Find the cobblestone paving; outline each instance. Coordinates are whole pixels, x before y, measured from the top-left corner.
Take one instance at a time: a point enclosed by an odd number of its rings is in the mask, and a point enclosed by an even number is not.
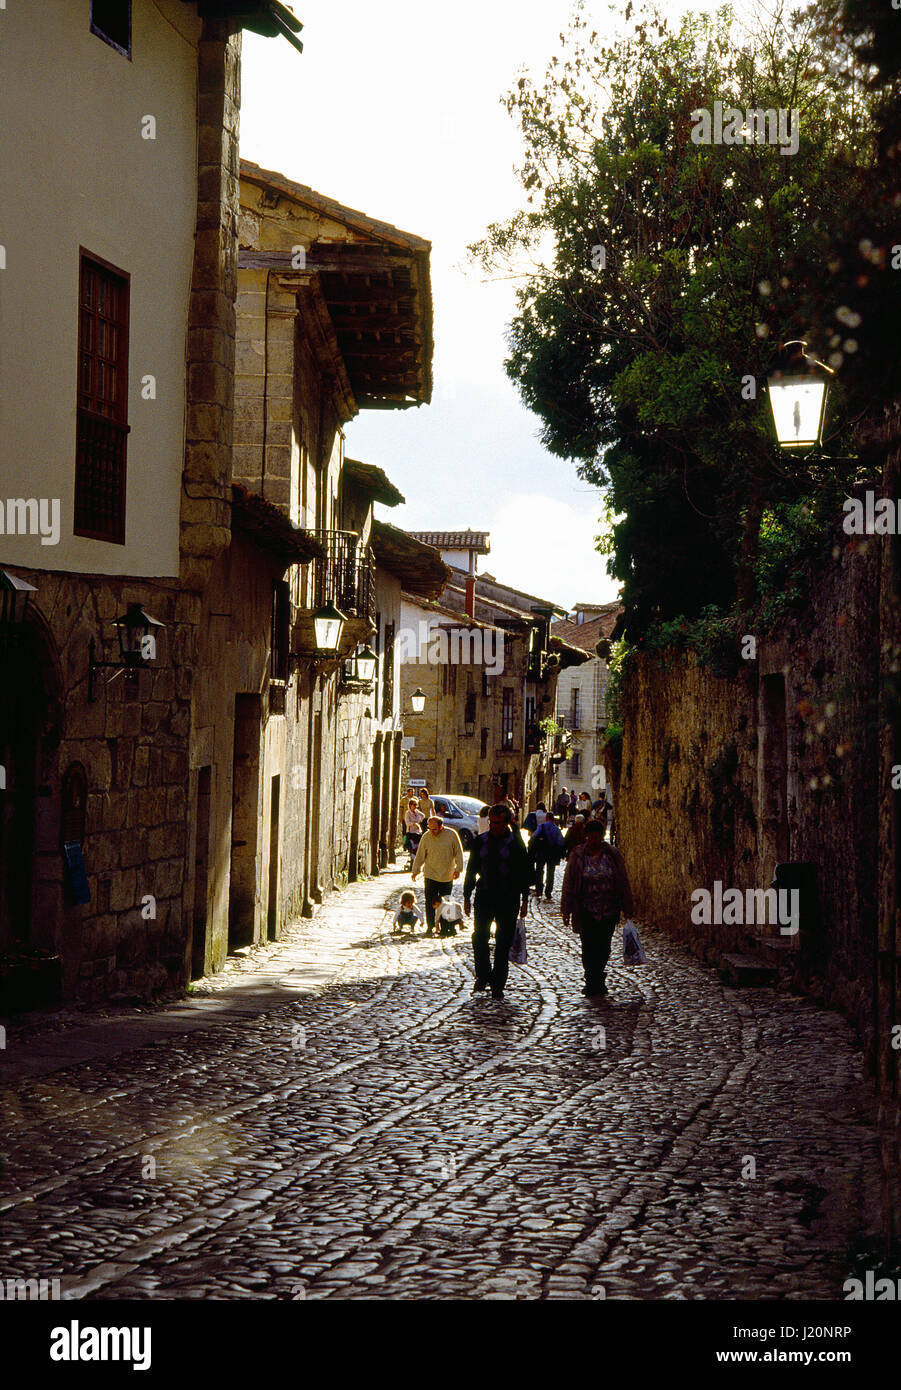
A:
[[[584,1001],[576,938],[562,926],[556,903],[532,903],[527,967],[513,967],[504,1002],[472,996],[471,942],[392,935],[390,921],[408,877],[398,872],[330,899],[311,929],[330,928],[335,982],[316,996],[114,1058],[80,1065],[0,1091],[0,1276],[62,1278],[65,1297],[279,1299],[840,1298],[846,1245],[864,1229],[866,1206],[878,1186],[878,1157],[860,1056],[841,1017],[782,992],[730,990],[679,946],[646,924],[647,967],[611,969],[607,1002]]]

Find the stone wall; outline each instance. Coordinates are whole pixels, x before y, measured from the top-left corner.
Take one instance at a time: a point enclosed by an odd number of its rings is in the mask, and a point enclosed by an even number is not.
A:
[[[799,861],[816,865],[821,924],[790,940],[796,981],[841,1008],[853,1019],[872,1052],[876,888],[878,631],[876,542],[850,542],[837,525],[832,560],[811,571],[808,611],[778,635],[758,639],[756,660],[740,660],[734,677],[716,676],[689,657],[672,654],[667,666],[647,655],[636,658],[628,673],[623,698],[624,732],[621,760],[610,763],[618,814],[618,835],[636,891],[638,913],[679,935],[707,959],[780,934],[775,926],[703,925],[691,921],[692,891],[720,883],[743,890],[769,886],[776,862]]]
[[[147,996],[181,982],[184,951],[183,891],[186,837],[189,703],[184,693],[184,624],[179,622],[179,597],[171,584],[31,572],[22,575],[37,586],[28,641],[39,657],[52,712],[45,727],[39,779],[33,864],[30,944],[57,952],[63,960],[63,998],[92,1002],[111,996]],[[95,700],[88,701],[89,642],[95,638],[97,661],[121,661],[113,620],[135,601],[166,625],[157,638],[157,656],[130,681],[124,673],[102,668],[95,675]],[[63,859],[62,786],[68,770],[83,768],[86,784],[84,832],[65,831],[80,841],[91,902],[73,906]]]

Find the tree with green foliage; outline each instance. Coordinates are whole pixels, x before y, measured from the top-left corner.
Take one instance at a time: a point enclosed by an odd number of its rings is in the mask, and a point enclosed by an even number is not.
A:
[[[839,318],[811,314],[812,288],[827,272],[834,250],[836,209],[865,202],[867,174],[874,154],[871,100],[863,84],[825,65],[813,20],[774,18],[751,34],[736,35],[733,14],[725,8],[715,16],[686,17],[676,32],[656,12],[636,18],[621,39],[604,44],[578,12],[540,87],[523,75],[506,103],[522,130],[526,153],[520,173],[527,206],[470,250],[489,269],[517,269],[522,256],[552,243],[550,266],[526,274],[509,334],[508,373],[542,423],[542,442],[552,454],[577,462],[581,476],[604,490],[613,519],[607,568],[623,583],[624,633],[635,642],[660,623],[711,608],[751,607],[761,572],[760,547],[784,532],[783,517],[801,507],[825,523],[860,470],[849,454],[855,418],[870,408],[865,377],[854,378],[850,394],[836,369],[832,431],[824,453],[781,458],[773,442],[764,383],[780,341],[804,337],[815,357],[852,360],[857,311],[841,303]],[[713,112],[716,101],[733,110],[732,143],[703,143],[702,111]],[[791,112],[792,152],[753,117],[756,111]]]

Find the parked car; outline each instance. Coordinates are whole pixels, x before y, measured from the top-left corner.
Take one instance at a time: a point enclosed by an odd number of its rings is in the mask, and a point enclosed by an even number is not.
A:
[[[464,850],[470,850],[478,833],[478,812],[485,803],[472,797],[443,794],[432,794],[432,799],[437,813],[443,817],[446,824],[458,833]]]

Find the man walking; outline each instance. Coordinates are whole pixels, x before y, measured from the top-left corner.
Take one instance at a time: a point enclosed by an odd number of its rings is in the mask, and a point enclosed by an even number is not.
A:
[[[474,891],[475,895],[475,924],[473,938],[476,979],[472,993],[478,993],[490,987],[494,1000],[502,1000],[508,973],[508,959],[518,916],[527,913],[530,882],[530,866],[527,850],[518,831],[512,830],[509,807],[499,803],[490,809],[488,832],[478,837],[470,853],[464,885],[464,910],[469,916]],[[497,924],[493,968],[490,949],[490,928],[492,921]]]
[[[427,929],[426,936],[432,936],[435,931],[435,907],[445,895],[452,893],[453,881],[459,878],[464,866],[463,852],[460,838],[454,830],[444,827],[443,817],[433,814],[428,819],[428,831],[421,836],[412,867],[412,876],[414,883],[421,869],[424,874],[424,883]]]
[[[564,839],[554,820],[553,813],[548,813],[547,817],[539,827],[529,843],[528,852],[534,876],[535,893],[540,897],[543,881],[546,901],[551,901],[556,868],[565,855]]]

